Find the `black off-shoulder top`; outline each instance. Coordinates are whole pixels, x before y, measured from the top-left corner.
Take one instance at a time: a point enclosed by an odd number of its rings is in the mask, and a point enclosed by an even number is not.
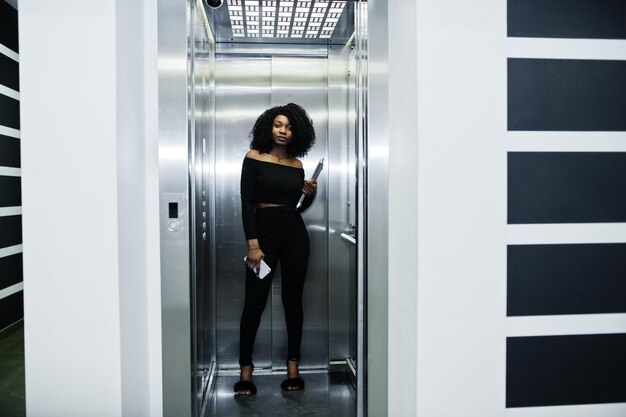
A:
[[[314,198],[310,197],[305,198],[300,208],[296,210],[297,203],[301,195],[304,182],[304,169],[245,157],[243,163],[241,177],[241,184],[242,218],[246,240],[256,239],[257,235],[254,212],[256,203],[264,203],[282,205],[292,208],[298,212],[304,212],[311,204]]]

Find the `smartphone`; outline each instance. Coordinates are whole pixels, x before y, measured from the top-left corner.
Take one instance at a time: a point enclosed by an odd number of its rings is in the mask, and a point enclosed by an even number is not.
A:
[[[261,279],[264,279],[271,271],[271,269],[263,259],[262,259],[260,263],[260,271],[257,271],[257,267],[253,268],[253,272]],[[248,256],[244,257],[244,262],[247,262],[247,257]]]

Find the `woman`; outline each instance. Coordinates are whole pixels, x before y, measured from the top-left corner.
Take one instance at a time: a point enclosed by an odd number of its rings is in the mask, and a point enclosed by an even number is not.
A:
[[[240,355],[239,362],[241,369],[240,381],[233,386],[237,395],[248,396],[256,393],[256,388],[251,379],[253,370],[252,357],[253,344],[271,285],[273,271],[264,278],[258,276],[262,260],[274,271],[280,260],[282,275],[282,301],[285,311],[288,339],[287,369],[289,377],[280,385],[284,391],[302,390],[305,384],[298,374],[303,319],[302,296],[309,251],[309,240],[306,228],[300,214],[311,205],[317,188],[315,180],[304,180],[303,164],[297,158],[306,155],[316,140],[312,122],[304,109],[296,104],[291,103],[266,110],[257,120],[251,133],[251,149],[244,158],[241,179],[242,217],[247,244],[245,298],[240,327]],[[301,207],[296,210],[296,205],[303,192],[306,197]]]

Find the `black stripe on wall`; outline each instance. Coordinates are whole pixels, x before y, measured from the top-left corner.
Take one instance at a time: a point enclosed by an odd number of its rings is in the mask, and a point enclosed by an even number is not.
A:
[[[20,253],[9,256],[0,258],[0,290],[23,281],[23,258],[21,253]]]
[[[19,91],[19,64],[14,60],[10,58],[3,54],[0,54],[0,84],[10,88],[14,90]]]
[[[0,94],[0,125],[8,127],[15,129],[19,129],[20,127],[19,101],[7,96]]]
[[[535,337],[507,337],[506,380],[506,408],[604,403],[626,402],[626,334],[599,334],[594,335],[543,336]]]
[[[2,299],[0,299],[0,330],[1,330],[23,318],[23,290]]]
[[[626,313],[626,244],[619,244],[565,244],[543,245],[513,245],[507,247],[507,316],[578,314]]]
[[[0,166],[11,167],[19,168],[21,166],[20,159],[20,140],[16,138],[0,135]]]
[[[508,131],[626,131],[626,61],[595,60],[535,59],[508,58]]]
[[[21,206],[21,177],[0,176],[0,207],[4,207]]]
[[[626,222],[626,152],[508,152],[508,224],[544,223],[583,223],[606,222]]]
[[[12,246],[22,243],[22,230],[21,215],[16,215],[14,216],[10,216],[0,217],[0,231],[3,231],[0,234],[0,248]]]
[[[3,0],[0,3],[0,43],[14,51],[19,53],[18,42],[18,23],[17,10]]]
[[[507,20],[508,26],[508,36],[515,37],[570,38],[622,39],[626,39],[626,2],[622,0],[508,0]]]

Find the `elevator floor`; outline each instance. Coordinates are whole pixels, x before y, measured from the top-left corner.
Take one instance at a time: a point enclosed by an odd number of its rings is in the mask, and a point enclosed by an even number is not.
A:
[[[237,376],[221,376],[217,378],[216,383],[215,397],[208,417],[352,417],[356,415],[356,394],[346,374],[332,374],[320,373],[318,374],[305,374],[301,375],[306,385],[303,391],[284,393],[279,386],[286,375],[262,375],[254,376],[254,381],[258,391],[256,395],[246,398],[233,395],[233,384],[239,380]]]

